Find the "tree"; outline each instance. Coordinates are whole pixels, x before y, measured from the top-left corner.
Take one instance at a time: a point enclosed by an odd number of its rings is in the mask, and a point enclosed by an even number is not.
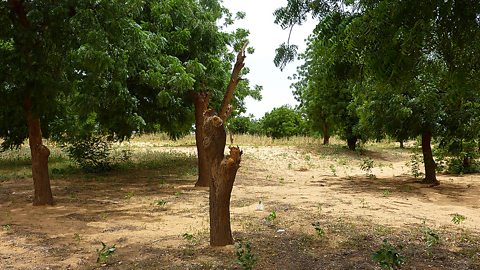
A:
[[[224,154],[226,142],[226,133],[224,125],[231,113],[233,108],[231,104],[235,90],[241,79],[241,71],[244,66],[245,54],[245,50],[248,43],[245,43],[238,55],[231,75],[231,79],[226,89],[224,97],[218,114],[214,109],[208,109],[204,111],[205,122],[203,126],[204,138],[203,144],[206,154],[206,159],[210,167],[210,191],[209,195],[210,223],[210,244],[213,246],[223,246],[233,244],[233,238],[231,233],[230,218],[230,199],[234,181],[238,170],[240,166],[242,151],[237,147],[230,147],[230,154],[226,156]]]
[[[131,1],[127,4],[114,1],[77,1],[74,5],[67,1],[53,4],[49,1],[26,2],[14,0],[0,2],[0,20],[5,27],[0,28],[0,92],[4,98],[0,101],[0,136],[4,139],[2,149],[10,148],[20,145],[28,136],[32,155],[32,171],[35,193],[33,205],[53,204],[48,173],[48,149],[42,142],[42,137],[74,137],[95,132],[108,135],[110,139],[121,140],[130,137],[133,130],[139,130],[146,122],[139,114],[139,100],[136,96],[140,89],[154,89],[144,99],[161,99],[163,91],[181,91],[193,84],[192,75],[187,73],[187,69],[179,59],[165,54],[166,41],[161,32],[153,33],[143,28],[136,20],[148,6],[142,1]],[[138,79],[132,84],[133,77]]]
[[[295,96],[308,116],[312,130],[324,134],[324,144],[327,144],[331,133],[335,132],[347,141],[349,149],[355,150],[358,140],[367,138],[360,129],[355,103],[354,94],[355,89],[362,87],[362,67],[344,45],[345,31],[354,16],[339,12],[332,12],[325,17],[309,38],[306,52],[299,57],[306,62],[298,68],[297,82],[293,84]]]
[[[305,121],[299,112],[293,109],[287,105],[285,105],[278,108],[274,108],[271,112],[267,112],[261,120],[262,126],[266,135],[273,138],[273,139],[277,139],[286,137],[287,138],[298,135],[305,135]]]

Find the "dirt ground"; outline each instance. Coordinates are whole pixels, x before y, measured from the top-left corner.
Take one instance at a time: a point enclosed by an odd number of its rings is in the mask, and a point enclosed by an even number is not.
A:
[[[480,175],[438,175],[442,185],[432,188],[419,184],[406,164],[410,160],[411,150],[387,145],[367,145],[364,151],[352,153],[338,145],[328,146],[313,145],[297,146],[242,146],[244,154],[232,194],[231,207],[232,228],[235,240],[252,243],[251,252],[257,260],[254,269],[381,269],[372,259],[372,254],[380,248],[385,238],[405,259],[402,269],[480,269]],[[236,262],[235,247],[213,248],[208,245],[208,190],[193,187],[195,180],[195,148],[191,146],[176,146],[137,141],[129,146],[136,155],[170,153],[157,169],[132,167],[103,174],[83,174],[53,175],[52,184],[56,205],[52,207],[31,207],[32,185],[30,177],[0,178],[0,269],[242,269]],[[115,245],[116,251],[103,263],[95,263],[103,241],[108,247]],[[367,173],[359,168],[370,158],[374,162],[371,172]],[[455,215],[467,218],[456,225],[452,220]],[[267,218],[274,210],[276,218]],[[176,153],[184,153],[181,158],[175,158]]]

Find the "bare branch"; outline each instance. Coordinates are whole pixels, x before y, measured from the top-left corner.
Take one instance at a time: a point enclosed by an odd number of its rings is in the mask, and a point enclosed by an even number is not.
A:
[[[232,72],[230,81],[227,87],[220,109],[218,116],[224,121],[229,117],[229,106],[233,98],[234,92],[238,84],[241,79],[240,74],[244,66],[244,61],[246,57],[245,52],[248,45],[248,40],[242,47],[240,52],[237,54],[237,58]]]

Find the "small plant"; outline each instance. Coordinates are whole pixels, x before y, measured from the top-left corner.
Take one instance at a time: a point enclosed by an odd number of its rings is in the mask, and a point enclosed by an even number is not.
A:
[[[362,199],[360,199],[361,208],[368,208],[368,201],[367,203],[363,197]]]
[[[238,241],[235,245],[236,249],[235,253],[237,258],[237,263],[242,266],[244,270],[252,270],[256,262],[256,258],[254,256],[251,251],[251,243],[248,241],[243,244],[242,241]]]
[[[73,239],[78,242],[80,242],[82,238],[80,235],[81,234],[75,233]]]
[[[385,189],[383,192],[383,196],[386,197],[390,196],[391,195],[391,191],[389,189]]]
[[[336,171],[337,173],[336,168],[334,164],[330,164],[329,168],[330,168],[331,171],[333,176],[337,176]]]
[[[372,254],[372,260],[380,264],[381,268],[390,270],[399,269],[401,265],[405,260],[405,258],[401,255],[399,253],[395,247],[393,246],[385,239],[382,245],[379,250]]]
[[[424,240],[428,249],[435,245],[439,244],[440,240],[440,237],[438,233],[432,229],[425,225],[425,221],[424,220],[423,226],[421,230],[422,231]]]
[[[131,192],[127,192],[127,194],[123,197],[128,200],[135,196],[134,192],[130,191]]]
[[[410,167],[410,170],[415,179],[419,178],[422,174],[420,171],[420,164],[422,163],[420,155],[419,156],[417,152],[415,152],[411,157],[410,161],[406,163],[407,167]]]
[[[312,223],[312,227],[313,226],[315,230],[317,235],[320,236],[320,237],[325,235],[325,233],[324,229],[320,226],[320,222],[314,222],[316,223]]]
[[[460,214],[456,213],[454,214],[452,214],[452,222],[457,225],[466,220],[466,217]]]
[[[116,250],[116,249],[115,245],[111,246],[112,247],[107,246],[104,242],[101,242],[102,246],[102,249],[98,250],[97,248],[97,261],[95,261],[99,264],[103,264],[106,263],[108,259]]]
[[[183,193],[181,192],[175,192],[174,196],[177,198],[181,196]]]
[[[2,229],[6,231],[7,231],[11,230],[11,226],[12,228],[11,224],[4,224],[3,226],[2,224]]]
[[[185,240],[189,241],[193,241],[195,238],[193,234],[188,233],[184,233],[182,236]]]
[[[374,166],[374,162],[371,158],[367,157],[363,159],[362,158],[362,163],[360,164],[360,168],[361,170],[366,172],[366,176],[369,178],[375,178],[375,175],[372,174],[372,170]]]
[[[154,203],[155,205],[160,206],[165,206],[167,203],[167,201],[162,199],[160,200],[156,200]]]
[[[268,221],[273,222],[277,217],[276,212],[274,209],[265,219]]]

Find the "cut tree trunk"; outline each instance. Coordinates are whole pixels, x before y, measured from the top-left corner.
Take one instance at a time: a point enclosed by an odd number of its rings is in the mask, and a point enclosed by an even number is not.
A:
[[[440,183],[436,178],[436,165],[434,161],[431,146],[431,141],[432,135],[430,131],[424,131],[422,134],[422,149],[424,161],[425,169],[425,177],[422,182],[429,185],[434,186],[439,185]]]
[[[226,133],[223,124],[223,120],[214,113],[213,110],[207,110],[205,117],[205,133],[204,146],[206,150],[207,159],[211,169],[210,196],[210,244],[213,246],[223,246],[233,244],[233,239],[231,231],[230,216],[230,198],[237,171],[240,166],[241,157],[242,153],[238,147],[230,147],[230,155],[224,156],[224,151],[226,143]]]
[[[29,144],[31,152],[32,168],[32,174],[34,185],[34,192],[33,205],[37,206],[44,205],[53,205],[53,201],[48,170],[48,160],[50,153],[49,149],[42,143],[42,134],[40,120],[39,118],[32,115],[31,108],[31,102],[29,98],[25,99],[24,108],[26,113],[27,119],[29,138]]]
[[[195,133],[197,152],[198,174],[198,178],[195,187],[210,187],[210,168],[206,158],[205,148],[203,147],[204,135],[204,128],[203,130],[204,122],[204,112],[207,110],[209,101],[208,94],[199,92],[195,92],[197,93],[193,93],[195,110]]]
[[[223,246],[233,244],[233,239],[231,231],[230,216],[230,199],[236,174],[240,166],[242,151],[237,147],[230,147],[230,154],[225,157],[226,135],[224,124],[226,120],[230,115],[232,111],[231,103],[235,89],[241,79],[240,72],[244,66],[246,43],[238,54],[225,95],[218,114],[213,109],[209,109],[204,112],[203,138],[203,145],[208,166],[210,167],[210,182],[209,203],[210,225],[210,246]]]
[[[323,126],[323,145],[328,145],[329,143],[330,134],[329,133],[329,128],[328,124],[325,123]]]
[[[347,144],[349,149],[353,151],[357,150],[356,149],[356,146],[358,138],[355,136],[353,137],[347,138]]]

